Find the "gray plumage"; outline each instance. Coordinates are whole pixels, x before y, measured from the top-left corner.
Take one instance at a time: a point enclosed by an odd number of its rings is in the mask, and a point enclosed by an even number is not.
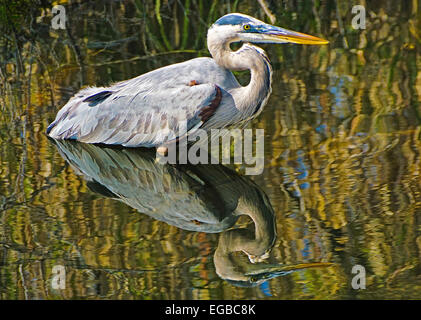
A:
[[[246,43],[237,51],[232,51],[229,46],[233,42],[262,42],[273,43],[296,42],[305,35],[307,42],[322,43],[320,39],[268,25],[261,21],[248,16],[236,13],[227,15],[221,18],[209,29],[207,41],[212,58],[198,58],[161,68],[129,80],[117,83],[108,87],[92,87],[81,90],[59,111],[54,122],[47,128],[47,134],[54,139],[71,139],[89,143],[99,143],[132,147],[157,147],[191,133],[200,128],[207,129],[243,125],[260,114],[271,92],[272,70],[268,58],[262,49]],[[230,70],[245,70],[250,69],[251,77],[250,84],[244,87],[240,85]]]
[[[133,79],[118,83],[108,88],[87,88],[75,95],[58,114],[49,135],[57,139],[73,139],[89,143],[119,144],[131,147],[143,146],[148,147],[159,145],[165,141],[165,133],[170,133],[166,140],[172,140],[178,137],[179,131],[185,129],[182,122],[186,120],[187,131],[201,124],[201,120],[199,116],[201,108],[209,105],[216,94],[216,89],[214,83],[221,83],[223,88],[232,88],[236,82],[235,78],[223,74],[227,72],[214,63],[212,59],[206,58],[199,58],[190,61],[165,67],[151,72]],[[200,72],[201,66],[211,71],[211,83],[204,83],[204,76]],[[106,92],[104,100],[94,101],[85,101],[90,97],[97,95]],[[192,86],[185,80],[189,78],[196,79],[201,84]],[[228,101],[230,97],[226,90],[222,90],[224,101]],[[170,77],[169,74],[174,74],[178,77]]]

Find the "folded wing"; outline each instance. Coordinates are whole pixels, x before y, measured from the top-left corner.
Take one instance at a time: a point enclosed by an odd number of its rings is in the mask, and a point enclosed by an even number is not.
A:
[[[179,76],[174,75],[180,67],[173,66],[160,69],[144,75],[119,83],[107,88],[89,88],[82,90],[71,99],[59,112],[55,120],[47,129],[47,134],[56,139],[72,139],[88,143],[99,143],[132,147],[143,146],[147,147],[157,146],[177,138],[185,133],[198,128],[211,117],[219,106],[224,95],[230,95],[214,83],[202,83],[190,78],[184,74]]]

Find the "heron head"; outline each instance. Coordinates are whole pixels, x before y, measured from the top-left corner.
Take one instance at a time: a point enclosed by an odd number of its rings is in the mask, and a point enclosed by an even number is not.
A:
[[[210,29],[231,42],[235,42],[239,41],[257,43],[285,43],[308,44],[316,45],[327,44],[328,41],[320,38],[274,26],[264,23],[264,22],[247,15],[236,13],[232,13],[224,16],[217,20]]]

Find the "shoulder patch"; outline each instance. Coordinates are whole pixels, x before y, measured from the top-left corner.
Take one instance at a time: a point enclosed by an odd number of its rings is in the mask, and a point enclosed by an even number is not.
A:
[[[209,105],[202,108],[199,114],[200,119],[203,121],[207,121],[215,112],[219,106],[222,98],[222,94],[221,90],[219,86],[215,85],[215,96]]]

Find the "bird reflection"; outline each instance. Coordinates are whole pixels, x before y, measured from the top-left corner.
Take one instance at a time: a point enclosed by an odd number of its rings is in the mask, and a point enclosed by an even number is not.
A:
[[[262,263],[268,257],[276,238],[276,228],[274,211],[265,193],[251,180],[222,165],[162,165],[155,160],[156,153],[148,149],[122,149],[98,146],[70,141],[54,141],[60,154],[79,175],[83,175],[90,189],[104,196],[119,200],[153,218],[185,230],[210,233],[221,233],[214,257],[215,271],[221,278],[240,286],[253,286],[268,279],[289,273],[295,270],[329,265],[320,263],[290,266]],[[244,228],[232,228],[241,215],[249,216],[254,224],[254,231]],[[249,261],[245,263],[233,257],[234,252],[245,252]]]

